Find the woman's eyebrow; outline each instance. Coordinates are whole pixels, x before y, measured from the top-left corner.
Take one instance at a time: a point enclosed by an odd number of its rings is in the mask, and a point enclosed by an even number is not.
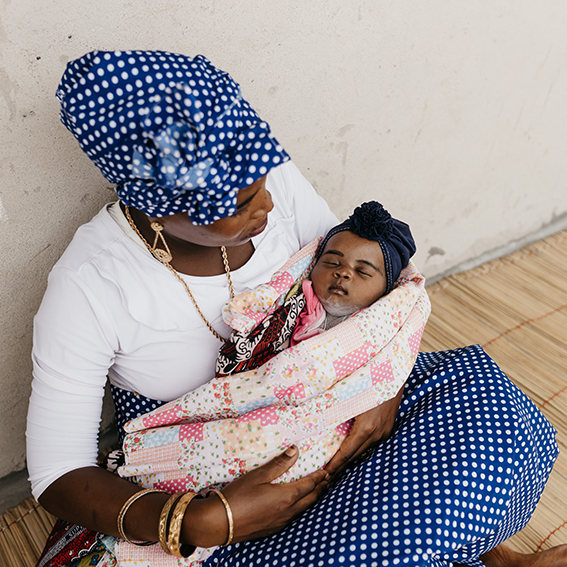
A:
[[[260,190],[259,188],[255,193],[246,199],[246,200],[239,204],[237,204],[236,210],[238,210],[244,207],[250,202],[251,202],[256,195]]]

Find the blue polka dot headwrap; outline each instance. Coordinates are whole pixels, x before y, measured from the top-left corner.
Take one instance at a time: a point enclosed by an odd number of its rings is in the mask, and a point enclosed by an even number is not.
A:
[[[77,139],[81,147],[111,183],[115,183],[118,198],[154,218],[186,211],[194,224],[208,224],[236,213],[237,191],[250,185],[263,176],[272,168],[288,160],[289,156],[273,136],[268,126],[242,97],[239,85],[226,73],[216,68],[203,56],[190,57],[159,51],[109,52],[94,51],[68,64],[56,94],[61,106],[61,120]]]

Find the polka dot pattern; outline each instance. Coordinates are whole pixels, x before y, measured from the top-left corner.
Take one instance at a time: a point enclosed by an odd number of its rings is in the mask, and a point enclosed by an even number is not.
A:
[[[203,441],[203,423],[196,423],[194,424],[185,424],[180,426],[179,431],[179,440],[187,440]]]
[[[218,548],[204,566],[247,567],[255,565],[276,567],[375,566],[449,567],[455,562],[471,566],[482,567],[479,557],[524,527],[533,512],[557,455],[554,429],[526,396],[516,388],[479,346],[437,353],[421,353],[407,383],[393,436],[377,448],[367,452],[317,504],[279,534],[260,540]]]
[[[337,376],[345,376],[350,374],[359,368],[369,360],[368,345],[364,344],[363,346],[351,352],[347,355],[339,358],[333,362],[333,365]]]
[[[278,422],[279,418],[276,407],[271,406],[254,410],[240,417],[235,422],[240,423],[252,422],[258,420],[262,426],[265,426],[275,424]]]
[[[125,204],[133,206],[154,217],[186,212],[195,225],[205,225],[236,213],[237,191],[248,186],[288,159],[288,155],[271,133],[269,127],[242,97],[239,85],[226,73],[216,68],[203,56],[190,57],[161,51],[93,51],[68,64],[57,91],[57,97],[61,104],[61,120],[77,139],[81,147],[111,183],[115,183],[118,196]]]
[[[394,382],[394,375],[391,363],[389,360],[381,364],[374,363],[370,365],[372,380],[372,384],[389,383]]]
[[[124,427],[127,422],[139,416],[150,412],[165,404],[166,402],[151,399],[115,386],[111,383],[110,388],[115,408],[115,421],[118,433],[119,443],[122,447],[125,435]]]

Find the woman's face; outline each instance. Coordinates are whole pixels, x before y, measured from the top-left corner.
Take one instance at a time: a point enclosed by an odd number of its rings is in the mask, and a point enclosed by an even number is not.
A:
[[[321,302],[326,312],[336,317],[349,315],[372,304],[385,293],[387,284],[382,250],[378,242],[368,240],[348,231],[342,231],[331,237],[312,271],[311,276],[314,291]]]
[[[238,246],[246,243],[253,237],[261,233],[266,227],[268,213],[274,208],[270,193],[266,189],[266,175],[249,186],[239,191],[237,201],[237,209],[234,215],[219,220],[209,225],[193,225],[186,212],[164,217],[156,218],[150,217],[150,221],[157,221],[164,226],[163,233],[166,237],[207,247],[217,247],[224,246],[229,247]]]

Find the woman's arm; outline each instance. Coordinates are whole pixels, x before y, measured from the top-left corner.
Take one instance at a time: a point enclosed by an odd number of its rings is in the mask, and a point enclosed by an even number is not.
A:
[[[223,490],[232,510],[234,521],[234,542],[245,541],[276,533],[316,502],[327,486],[328,474],[321,469],[296,482],[283,485],[270,483],[295,463],[299,452],[294,446],[265,465],[244,475]],[[58,517],[109,535],[118,536],[117,517],[124,502],[141,488],[98,467],[87,467],[72,471],[59,478],[44,491],[39,500],[43,507]],[[182,529],[182,542],[193,546],[208,547],[219,545],[226,541],[228,524],[224,507],[219,498],[193,499],[187,510]],[[124,519],[125,534],[132,540],[157,541],[159,517],[168,494],[151,493],[133,503]]]

